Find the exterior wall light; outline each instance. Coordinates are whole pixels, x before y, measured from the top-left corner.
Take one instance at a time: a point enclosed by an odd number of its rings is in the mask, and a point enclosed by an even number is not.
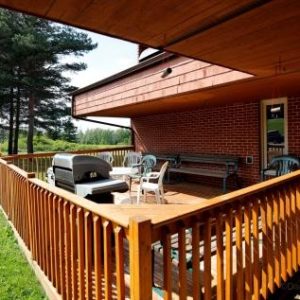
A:
[[[161,76],[161,78],[165,78],[166,77],[170,74],[172,73],[172,68],[168,67],[169,68],[166,68],[163,72]]]

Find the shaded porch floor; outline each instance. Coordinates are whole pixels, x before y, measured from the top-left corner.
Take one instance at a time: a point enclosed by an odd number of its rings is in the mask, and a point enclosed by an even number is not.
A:
[[[166,204],[197,204],[209,201],[209,199],[223,194],[221,187],[211,186],[201,184],[197,183],[183,182],[178,183],[170,184],[164,184],[165,198]],[[138,185],[135,181],[132,185],[131,192],[121,193],[114,193],[115,199],[115,204],[126,204],[130,203],[135,204],[137,199],[137,189]],[[156,205],[155,197],[148,192],[146,204],[152,203]],[[143,203],[143,197],[141,197],[141,203]]]

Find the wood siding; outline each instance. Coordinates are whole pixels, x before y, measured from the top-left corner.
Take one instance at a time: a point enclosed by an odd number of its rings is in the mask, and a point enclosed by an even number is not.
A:
[[[92,90],[74,96],[73,110],[73,114],[77,116],[86,115],[105,115],[106,110],[110,111],[121,106],[129,106],[165,98],[174,97],[187,94],[201,90],[218,86],[224,84],[242,79],[250,78],[252,75],[232,70],[227,68],[185,58],[181,57],[168,59],[156,65],[121,79]],[[166,77],[162,78],[163,71],[167,68],[172,68],[172,73]]]

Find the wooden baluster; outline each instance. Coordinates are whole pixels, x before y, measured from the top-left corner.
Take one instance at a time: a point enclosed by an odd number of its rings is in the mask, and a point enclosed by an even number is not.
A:
[[[125,299],[125,291],[124,270],[124,249],[123,240],[124,236],[123,229],[119,226],[118,226],[114,229],[115,237],[115,251],[116,259],[115,257],[116,265],[116,277],[117,283],[116,281],[117,289],[117,295],[119,300],[121,300]]]
[[[292,247],[291,228],[291,200],[289,186],[287,186],[286,189],[285,194],[286,222],[286,240],[287,242],[286,247],[287,267],[287,272],[289,276],[292,276],[293,272],[292,271]]]
[[[91,299],[92,295],[92,222],[91,217],[92,219],[92,215],[90,212],[86,211],[84,216],[85,236],[85,266],[86,274],[85,289],[86,299]]]
[[[211,224],[211,219],[209,216],[204,222],[204,267],[205,271],[204,276],[204,288],[205,292],[204,297],[205,300],[211,300],[212,296],[211,285],[211,280],[212,276],[211,271]]]
[[[267,266],[268,272],[268,288],[271,293],[274,293],[274,261],[273,240],[274,236],[273,231],[273,202],[274,196],[271,192],[267,197],[267,256],[267,262],[268,268]]]
[[[19,228],[18,219],[19,212],[18,203],[18,199],[19,185],[15,183],[13,186],[13,201],[12,199],[14,215],[13,223],[17,230],[17,232]],[[19,178],[15,178],[15,175],[13,171],[12,173],[13,181],[14,183],[14,179],[15,179],[17,183],[18,179]]]
[[[13,175],[16,175],[12,171],[13,183],[15,178],[15,182],[16,181],[13,187],[14,192],[13,195],[13,206],[14,216],[13,223],[15,227],[17,230],[18,231],[20,230],[19,225],[19,187],[20,189],[19,184],[16,183],[18,180],[18,177],[14,178],[16,176]]]
[[[274,227],[275,245],[274,254],[275,260],[274,267],[275,279],[274,281],[278,289],[279,286],[280,287],[281,282],[280,257],[280,246],[281,248],[280,241],[280,229],[279,208],[280,194],[278,190],[274,195],[274,201],[273,205],[274,213]]]
[[[111,244],[112,226],[111,222],[107,221],[104,221],[103,226],[104,256],[104,267],[105,287],[105,300],[110,300],[112,297],[112,257],[111,250],[112,246]]]
[[[54,285],[57,289],[60,294],[61,288],[61,286],[59,278],[60,277],[59,268],[59,243],[58,241],[59,237],[59,233],[58,214],[58,196],[55,195],[53,199],[53,206],[54,212],[53,216],[54,234],[53,238],[54,244],[54,250],[55,270],[55,276]]]
[[[28,199],[27,188],[27,178],[22,178],[22,189],[23,193],[22,198],[22,203],[21,207],[23,207],[23,219],[22,217],[24,232],[24,240],[25,244],[30,251],[30,247],[29,234],[28,236],[29,230],[29,223],[30,218],[28,212],[29,203]],[[25,218],[24,216],[25,214]]]
[[[33,212],[33,204],[32,187],[32,183],[29,181],[27,181],[27,189],[26,193],[27,197],[26,201],[28,204],[27,209],[28,207],[28,213],[27,213],[29,225],[28,231],[29,230],[28,235],[29,233],[29,248],[31,252],[32,256],[32,259],[34,259],[34,249],[33,242],[34,244],[33,229],[33,220],[35,217],[34,213]],[[0,196],[1,198],[1,193]]]
[[[41,214],[41,194],[42,192],[40,187],[37,187],[36,191],[36,195],[37,213],[37,247],[38,259],[37,261],[40,267],[42,264],[42,241],[41,220],[42,219]]]
[[[43,207],[44,211],[44,232],[45,234],[44,238],[45,242],[45,256],[44,254],[45,260],[45,273],[49,279],[51,277],[49,276],[51,272],[50,267],[50,239],[49,224],[49,220],[48,215],[49,217],[48,204],[48,198],[49,194],[48,191],[45,191],[44,196],[44,200],[43,198],[44,203]]]
[[[196,299],[200,299],[200,293],[201,295],[200,287],[201,289],[200,282],[200,232],[200,222],[196,220],[193,224],[192,231],[192,260],[193,280],[193,298]]]
[[[77,207],[73,204],[71,204],[70,209],[70,226],[71,226],[70,230],[71,244],[71,267],[72,295],[72,299],[78,299],[78,272],[77,274],[78,268],[77,262],[78,254],[77,249],[78,245],[77,240],[77,230],[76,213]]]
[[[29,237],[28,232],[29,234],[29,222],[30,218],[28,214],[28,210],[29,202],[27,196],[27,179],[23,178],[22,179],[22,202],[21,206],[23,209],[23,218],[20,220],[22,220],[24,231],[23,229],[24,241],[28,249],[30,250],[30,246]],[[25,214],[25,218],[24,216]]]
[[[24,229],[22,220],[25,216],[23,214],[24,206],[22,206],[22,201],[24,193],[24,189],[22,187],[22,181],[20,176],[14,172],[15,177],[16,175],[17,187],[17,194],[15,199],[17,208],[17,230],[22,239],[24,240]],[[22,219],[21,216],[21,212],[22,214]],[[22,208],[22,212],[21,210]]]
[[[77,208],[77,223],[78,221],[77,228],[77,232],[78,262],[78,269],[79,289],[79,293],[78,295],[80,300],[86,299],[85,298],[85,266],[84,239],[84,218],[83,211],[81,208]]]
[[[261,214],[261,218],[262,236],[262,240],[263,244],[262,248],[263,255],[262,270],[262,274],[261,278],[262,286],[261,291],[263,299],[267,299],[267,294],[268,294],[267,290],[268,286],[268,259],[267,261],[268,254],[267,249],[268,251],[267,240],[268,242],[267,231],[267,206],[266,199],[265,195],[263,195],[261,201],[261,208],[260,206]]]
[[[32,235],[33,253],[33,259],[37,261],[38,260],[37,245],[37,220],[36,195],[36,191],[37,187],[33,184],[31,184],[30,187],[31,187],[31,191],[30,196],[31,194],[32,213],[32,218],[31,216],[32,224]]]
[[[225,219],[225,223],[226,243],[225,249],[226,251],[226,271],[225,292],[225,299],[227,300],[231,300],[233,297],[233,288],[232,267],[232,254],[233,256],[232,247],[232,228],[233,224],[232,219],[232,208],[230,208]]]
[[[297,219],[296,217],[297,235],[297,259],[298,267],[300,267],[300,216],[300,191],[299,182],[297,181],[295,185],[296,187],[296,211]]]
[[[297,258],[297,228],[296,223],[297,225],[296,204],[296,187],[294,183],[291,187],[291,222],[292,246],[292,264],[293,272],[297,272],[298,271]]]
[[[164,300],[171,300],[172,298],[172,268],[171,247],[171,235],[166,227],[163,231],[162,246],[163,244],[163,269],[164,275],[163,273],[164,279],[163,289],[164,291]],[[153,255],[155,255],[154,252]]]
[[[259,235],[259,199],[255,199],[253,203],[252,217],[253,227],[253,300],[258,300],[260,299],[261,277],[261,271],[259,253],[259,244],[260,240]]]
[[[38,178],[40,178],[39,174],[40,176],[39,171],[39,160],[37,157],[36,159],[32,159],[36,162],[36,167],[34,171],[34,173],[35,171],[37,175],[38,173]]]
[[[243,219],[243,211],[242,206],[243,205],[239,204],[235,214],[235,218],[236,238],[236,267],[237,273],[236,277],[237,281],[237,287],[236,298],[239,299],[243,299],[244,297],[244,270],[243,259],[244,261],[243,243],[242,245],[243,239],[242,225]],[[223,245],[223,231],[222,234],[222,240],[220,241]],[[224,298],[220,298],[220,300],[222,299]]]
[[[187,276],[186,271],[187,273],[186,266],[186,234],[184,224],[183,224],[178,225],[180,226],[178,232],[178,240],[179,260],[179,283],[178,281],[179,287],[179,299],[186,299],[187,293]]]
[[[223,213],[221,212],[217,214],[216,225],[216,232],[217,252],[217,300],[223,300],[225,299],[224,288],[224,247],[223,236],[224,228]]]
[[[10,195],[9,202],[10,202],[9,205],[10,214],[9,215],[11,220],[14,225],[15,222],[15,215],[16,213],[14,207],[14,201],[13,201],[15,198],[15,189],[14,191],[15,185],[9,185],[10,191],[9,197]],[[9,181],[7,182],[13,182],[12,173],[11,169],[10,171],[9,169]]]
[[[54,263],[54,243],[53,238],[54,240],[54,234],[53,217],[52,217],[54,213],[53,206],[53,195],[54,194],[50,193],[48,195],[47,207],[48,205],[48,211],[49,231],[49,248],[50,256],[50,266],[49,279],[52,283],[54,280],[54,272],[55,268]]]
[[[60,274],[59,279],[61,287],[61,288],[60,295],[61,293],[63,299],[65,299],[66,295],[65,268],[65,258],[64,251],[65,253],[64,234],[64,222],[63,203],[63,199],[59,197],[58,204],[58,221],[59,235],[58,233],[59,242],[58,240],[59,246],[59,270]]]
[[[44,222],[45,224],[44,211],[44,200],[46,191],[42,189],[40,189],[38,201],[39,201],[39,209],[40,217],[39,221],[40,241],[40,247],[41,257],[40,266],[41,268],[45,273],[46,269],[45,248],[45,227]]]
[[[94,255],[95,275],[95,298],[100,300],[101,298],[102,300],[102,282],[101,278],[103,262],[102,264],[102,244],[103,246],[102,238],[102,234],[101,230],[102,228],[101,223],[101,219],[99,216],[95,216],[93,219],[94,244]]]
[[[252,273],[253,275],[252,268],[252,255],[251,251],[252,247],[251,242],[251,206],[252,204],[250,202],[245,205],[244,217],[245,227],[245,299],[251,299],[253,290],[253,284],[252,280],[253,278]]]
[[[285,282],[287,279],[287,273],[286,254],[286,232],[285,213],[285,203],[284,192],[282,189],[280,192],[280,235],[281,245],[280,249],[281,263],[281,276],[283,281]]]
[[[64,201],[63,205],[64,227],[64,236],[65,252],[64,250],[65,258],[65,269],[66,291],[66,299],[72,299],[72,290],[71,269],[71,259],[70,255],[71,251],[70,228],[70,205],[68,201]]]

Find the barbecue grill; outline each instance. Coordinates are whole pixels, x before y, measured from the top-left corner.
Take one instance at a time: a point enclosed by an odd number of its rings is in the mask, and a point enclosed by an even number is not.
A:
[[[78,195],[99,203],[113,203],[113,197],[112,192],[126,192],[128,189],[128,184],[124,181],[110,178],[109,172],[112,170],[110,164],[100,158],[87,155],[78,155],[66,153],[57,154],[53,157],[52,166],[52,170],[51,168],[47,171],[48,183],[72,192]]]

